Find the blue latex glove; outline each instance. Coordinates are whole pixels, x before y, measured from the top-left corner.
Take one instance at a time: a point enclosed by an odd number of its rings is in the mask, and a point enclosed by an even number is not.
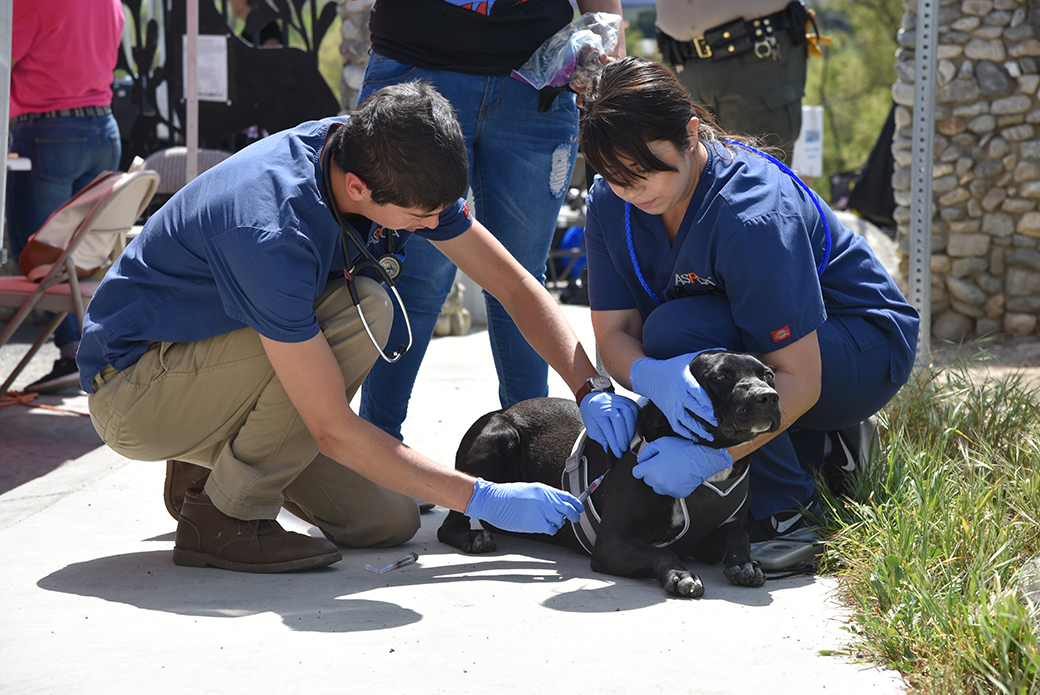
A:
[[[733,458],[726,449],[715,449],[678,437],[663,437],[646,444],[637,457],[638,464],[632,470],[633,475],[647,483],[657,494],[680,498],[688,496],[709,477],[733,465]]]
[[[580,411],[588,436],[610,451],[617,458],[621,458],[628,449],[630,443],[633,438],[639,409],[635,402],[625,396],[610,392],[592,392],[583,399],[580,405]]]
[[[477,477],[474,486],[474,490],[465,512],[469,518],[484,520],[501,529],[514,532],[555,534],[565,519],[575,522],[579,521],[580,515],[584,510],[583,504],[569,493],[538,483],[492,483]]]
[[[692,375],[689,365],[693,358],[702,351],[698,351],[666,360],[658,360],[646,357],[635,361],[630,370],[630,379],[633,391],[650,399],[663,413],[676,434],[691,439],[697,438],[711,440],[706,430],[690,413],[694,413],[711,424],[717,425],[712,404],[708,395]]]

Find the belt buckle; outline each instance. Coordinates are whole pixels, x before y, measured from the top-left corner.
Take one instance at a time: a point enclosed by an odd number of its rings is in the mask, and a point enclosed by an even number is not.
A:
[[[693,44],[698,57],[704,59],[712,57],[712,49],[705,41],[704,36],[698,36],[693,39]]]

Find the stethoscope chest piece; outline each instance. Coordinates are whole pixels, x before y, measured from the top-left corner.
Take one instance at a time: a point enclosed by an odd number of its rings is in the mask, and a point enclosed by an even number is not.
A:
[[[397,255],[388,253],[379,256],[378,261],[379,265],[385,270],[387,274],[392,280],[396,280],[400,277],[403,270],[403,266],[401,257]]]

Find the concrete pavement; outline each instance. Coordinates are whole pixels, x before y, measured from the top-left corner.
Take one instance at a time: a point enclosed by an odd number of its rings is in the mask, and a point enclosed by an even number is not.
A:
[[[32,466],[38,449],[49,471],[0,494],[0,691],[6,695],[139,692],[462,693],[596,692],[615,693],[901,693],[898,674],[858,662],[841,652],[850,648],[844,612],[835,599],[836,580],[803,576],[769,582],[759,590],[728,586],[720,567],[689,563],[705,582],[706,596],[693,601],[667,597],[655,581],[612,577],[591,572],[588,558],[554,546],[501,537],[497,553],[467,557],[435,540],[444,509],[425,514],[418,536],[399,549],[343,550],[344,560],[320,571],[270,576],[178,567],[171,560],[175,526],[161,500],[164,465],[128,461],[101,445],[85,417],[12,405],[0,410],[0,456],[4,467]],[[450,466],[461,435],[480,414],[497,407],[496,383],[486,331],[476,330],[464,337],[435,338],[422,369],[404,431],[408,444]],[[563,307],[588,348],[593,345],[588,308]],[[382,567],[414,550],[420,557],[416,564],[381,575],[365,571],[366,564]],[[38,399],[71,410],[85,411],[85,396],[72,394]],[[317,530],[284,512],[280,519],[287,528],[317,535]],[[570,397],[564,383],[552,374],[551,395]],[[54,355],[42,354],[33,369],[46,372]],[[56,430],[72,431],[61,446],[53,445]],[[5,347],[4,363],[24,344]],[[36,378],[26,374],[16,388]]]

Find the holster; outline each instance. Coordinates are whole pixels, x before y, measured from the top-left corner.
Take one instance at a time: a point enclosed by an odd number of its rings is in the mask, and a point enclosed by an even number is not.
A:
[[[806,27],[810,20],[810,15],[804,4],[799,0],[794,0],[786,6],[785,11],[788,15],[788,31],[794,45],[799,46],[806,44]]]
[[[709,51],[704,50],[704,44],[710,49],[710,56],[716,61],[738,56],[750,52],[754,46],[747,20],[739,18],[705,31],[702,43],[699,36],[693,40],[694,48],[699,57],[708,57]]]

